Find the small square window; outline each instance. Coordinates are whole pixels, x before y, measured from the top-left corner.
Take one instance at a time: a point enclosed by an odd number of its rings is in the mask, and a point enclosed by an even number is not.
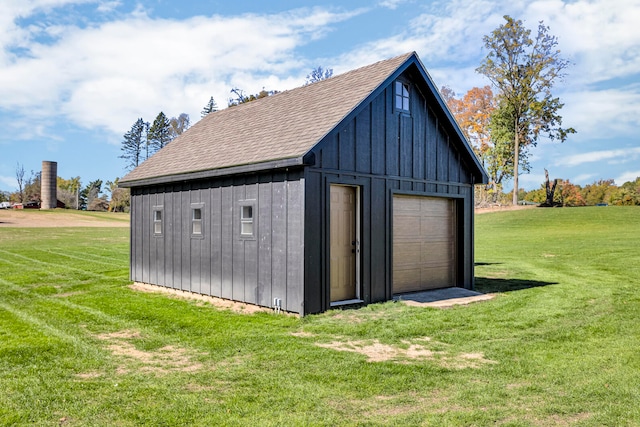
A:
[[[200,208],[196,208],[192,209],[192,234],[197,235],[201,235],[202,233],[202,209]]]
[[[409,85],[400,81],[396,81],[395,88],[395,106],[396,110],[405,112],[409,112]]]
[[[162,210],[158,209],[154,209],[153,214],[153,225],[154,235],[162,235]]]
[[[241,207],[241,236],[254,236],[254,226],[253,209],[253,205],[245,205]]]

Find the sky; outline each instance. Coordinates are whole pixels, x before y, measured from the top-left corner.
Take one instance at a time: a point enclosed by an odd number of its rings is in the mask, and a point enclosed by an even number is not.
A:
[[[572,62],[565,79],[553,88],[565,106],[560,110],[564,126],[578,130],[563,143],[542,140],[530,153],[531,172],[520,177],[520,186],[528,190],[540,188],[547,168],[551,176],[584,185],[603,179],[614,179],[618,186],[640,175],[640,0],[310,0],[235,1],[221,0],[0,0],[0,129],[0,191],[16,191],[16,167],[20,163],[28,174],[39,171],[43,160],[58,162],[58,175],[66,179],[80,175],[83,185],[97,179],[111,181],[126,174],[121,147],[123,136],[139,117],[151,123],[161,110],[169,117],[187,113],[194,124],[212,95],[220,108],[226,107],[231,88],[241,88],[246,94],[269,90],[287,90],[303,85],[307,74],[318,66],[332,69],[335,74],[415,50],[438,87],[448,86],[461,96],[472,88],[491,83],[475,71],[487,53],[481,39],[504,22],[504,14],[520,20],[534,32],[541,20],[556,37],[562,57]]]

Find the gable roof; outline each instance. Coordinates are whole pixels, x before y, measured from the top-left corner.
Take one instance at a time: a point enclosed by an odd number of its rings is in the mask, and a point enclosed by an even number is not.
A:
[[[375,63],[325,80],[243,104],[208,114],[188,130],[121,179],[118,183],[125,187],[181,181],[185,180],[299,165],[304,164],[304,156],[332,130],[361,105],[412,64],[416,64],[432,90],[438,92],[414,51],[397,57]],[[480,177],[479,182],[486,182],[486,173],[475,156],[448,109],[438,95],[438,99],[455,128],[478,170],[474,175]]]

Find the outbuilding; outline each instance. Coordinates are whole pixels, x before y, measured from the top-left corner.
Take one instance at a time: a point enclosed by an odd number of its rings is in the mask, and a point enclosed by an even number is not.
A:
[[[487,182],[487,176],[415,51],[311,84],[209,114],[122,179],[119,185],[131,188],[131,280],[295,312],[302,315],[322,312],[336,305],[385,301],[400,293],[447,287],[474,287],[473,210],[474,185]]]

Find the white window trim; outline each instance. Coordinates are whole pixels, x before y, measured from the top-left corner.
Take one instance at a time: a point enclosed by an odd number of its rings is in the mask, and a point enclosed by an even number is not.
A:
[[[163,236],[164,230],[164,219],[163,206],[152,206],[152,227],[154,237],[159,237]],[[159,221],[156,217],[156,213],[160,213],[160,218]],[[159,233],[156,228],[159,225],[160,228]]]
[[[190,234],[192,238],[204,238],[205,229],[204,224],[205,226],[205,220],[204,222],[205,214],[204,203],[192,203],[190,207],[191,207],[190,222]],[[195,220],[194,215],[196,210],[200,210],[200,218]],[[194,232],[195,223],[199,223],[199,229],[200,227],[199,233]]]
[[[240,210],[240,228],[239,230],[241,239],[255,239],[256,237],[257,222],[256,219],[256,209],[254,201],[244,201],[239,204]],[[251,233],[243,233],[243,229],[245,224],[251,224]],[[251,217],[247,219],[244,215],[247,207],[251,208]]]

